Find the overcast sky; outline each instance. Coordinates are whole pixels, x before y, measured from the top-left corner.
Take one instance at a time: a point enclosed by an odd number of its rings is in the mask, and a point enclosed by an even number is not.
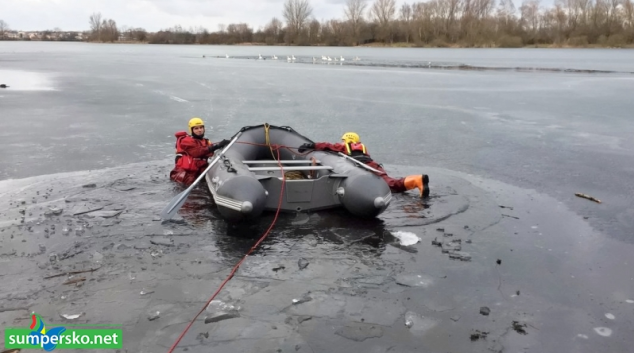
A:
[[[103,18],[114,19],[119,26],[143,27],[150,32],[178,25],[186,28],[202,26],[211,31],[218,31],[218,24],[225,24],[246,22],[256,30],[267,23],[275,16],[281,19],[284,0],[0,0],[0,18],[6,22],[12,30],[44,30],[58,27],[64,30],[89,30],[88,18],[94,12],[100,12]],[[313,16],[319,20],[343,18],[343,11],[346,0],[310,0],[313,10]],[[413,3],[421,0],[397,0],[397,6],[405,2]],[[369,4],[374,0],[368,0]]]
[[[65,30],[89,30],[88,18],[94,12],[100,12],[104,18],[114,19],[118,25],[142,27],[151,32],[181,24],[185,28],[202,26],[212,31],[218,30],[218,24],[224,24],[246,22],[255,29],[267,23],[275,16],[281,19],[284,0],[0,0],[0,18],[7,22],[10,28],[24,30],[43,30],[58,27]],[[318,20],[343,17],[343,8],[346,0],[310,0],[313,10],[313,14]]]

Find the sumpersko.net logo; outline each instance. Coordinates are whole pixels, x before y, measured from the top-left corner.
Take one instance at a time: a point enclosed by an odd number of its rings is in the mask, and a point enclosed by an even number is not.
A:
[[[18,348],[23,350],[28,349],[36,349],[48,351],[52,351],[56,349],[115,349],[122,348],[122,328],[87,328],[90,327],[117,327],[122,325],[110,324],[103,325],[87,324],[79,324],[60,326],[47,329],[41,317],[33,312],[31,325],[27,328],[6,328],[4,337],[6,349]]]

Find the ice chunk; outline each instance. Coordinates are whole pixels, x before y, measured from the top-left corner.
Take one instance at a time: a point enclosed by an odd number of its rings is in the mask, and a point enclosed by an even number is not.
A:
[[[399,239],[401,245],[407,246],[415,244],[421,240],[416,234],[410,232],[398,231],[391,234],[398,239]]]

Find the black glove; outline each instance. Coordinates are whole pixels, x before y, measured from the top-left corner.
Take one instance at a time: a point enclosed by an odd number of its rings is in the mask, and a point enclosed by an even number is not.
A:
[[[306,144],[302,144],[298,149],[298,152],[301,153],[309,149],[315,149],[315,144],[313,143],[304,143]]]
[[[230,142],[229,140],[223,139],[223,140],[218,143],[217,142],[218,148],[223,148],[227,146]]]
[[[213,153],[214,152],[218,149],[221,149],[228,145],[230,141],[225,139],[221,141],[208,147],[208,150]]]

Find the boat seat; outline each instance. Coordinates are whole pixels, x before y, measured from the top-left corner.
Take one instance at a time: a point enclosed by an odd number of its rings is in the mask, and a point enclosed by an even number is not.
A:
[[[286,171],[300,171],[304,170],[308,171],[313,170],[333,170],[334,168],[330,166],[317,165],[315,166],[292,166],[284,167],[283,170]],[[276,166],[272,167],[248,167],[249,171],[273,171],[280,170],[279,166]]]
[[[246,164],[279,164],[277,163],[286,164],[310,164],[313,162],[310,160],[279,160],[281,161],[273,160],[244,160],[243,163]],[[316,163],[321,163],[318,159]]]

